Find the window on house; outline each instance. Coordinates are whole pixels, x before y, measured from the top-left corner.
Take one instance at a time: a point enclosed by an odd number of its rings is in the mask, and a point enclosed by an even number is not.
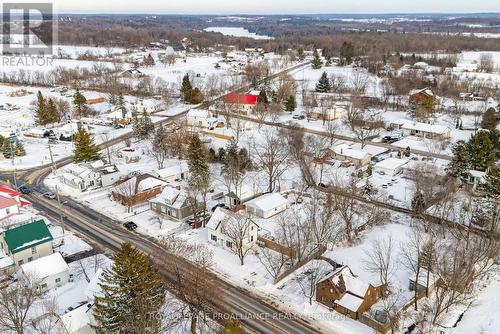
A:
[[[56,283],[60,283],[61,282],[61,278],[56,278],[55,281]]]
[[[33,259],[33,257],[29,257],[28,260],[28,262],[31,262]]]
[[[6,208],[6,215],[9,215],[10,213],[10,208]]]
[[[251,230],[253,231],[254,227],[255,226],[251,226]]]
[[[231,241],[226,241],[226,247],[231,248],[232,248],[233,244]]]
[[[31,253],[34,254],[38,253],[37,252],[37,251],[36,247],[32,247],[31,249]]]
[[[215,242],[217,242],[217,236],[213,235],[211,235],[211,240]]]
[[[250,238],[251,243],[252,242],[254,241],[254,237],[252,235]]]
[[[19,260],[18,263],[19,267],[20,266],[25,262],[23,260]]]
[[[46,289],[47,288],[47,284],[45,283],[41,285],[42,290],[43,289]]]

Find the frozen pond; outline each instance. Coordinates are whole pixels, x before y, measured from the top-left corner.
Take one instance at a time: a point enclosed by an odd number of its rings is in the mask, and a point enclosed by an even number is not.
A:
[[[209,27],[204,29],[204,31],[209,32],[217,32],[227,36],[241,37],[245,37],[262,40],[273,39],[273,38],[269,36],[259,35],[255,33],[253,33],[242,27]]]

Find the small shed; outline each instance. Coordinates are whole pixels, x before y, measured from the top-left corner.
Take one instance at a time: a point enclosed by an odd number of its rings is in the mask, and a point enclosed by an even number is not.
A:
[[[279,213],[284,211],[287,207],[287,200],[279,193],[269,193],[258,197],[245,203],[247,211],[259,217],[264,218],[268,218]]]

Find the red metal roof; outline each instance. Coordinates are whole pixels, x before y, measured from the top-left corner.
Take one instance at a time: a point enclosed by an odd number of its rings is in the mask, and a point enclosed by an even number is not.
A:
[[[2,185],[0,185],[0,196],[1,194],[6,195],[10,196],[8,197],[13,197],[21,195],[20,194],[20,193],[9,187]]]
[[[8,208],[10,207],[17,206],[18,202],[13,199],[8,197],[2,196],[0,196],[0,209]]]
[[[258,96],[249,94],[243,94],[231,93],[227,95],[226,96],[226,102],[230,103],[245,104],[253,105],[257,104]]]

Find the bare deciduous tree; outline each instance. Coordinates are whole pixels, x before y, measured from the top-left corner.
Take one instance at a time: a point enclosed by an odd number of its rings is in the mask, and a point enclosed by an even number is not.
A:
[[[380,281],[384,286],[388,287],[390,282],[389,282],[396,269],[396,263],[394,257],[393,240],[391,235],[387,238],[382,240],[380,239],[374,240],[371,245],[370,249],[365,251],[365,254],[367,258],[365,262],[365,269],[370,272],[378,275]]]

